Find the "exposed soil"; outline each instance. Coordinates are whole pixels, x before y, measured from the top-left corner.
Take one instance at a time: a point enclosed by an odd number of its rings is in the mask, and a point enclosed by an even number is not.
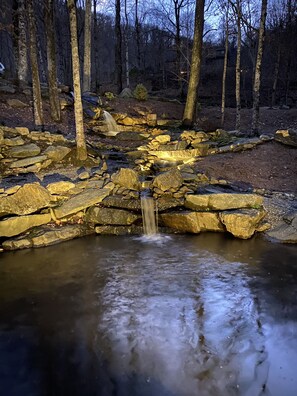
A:
[[[239,153],[233,153],[221,154],[207,157],[198,162],[197,169],[205,171],[207,175],[216,178],[222,178],[229,181],[239,181],[249,184],[255,188],[262,188],[277,191],[297,193],[297,149],[282,145],[276,142],[269,142],[247,151]],[[103,103],[110,111],[126,113],[130,115],[139,116],[148,112],[157,113],[158,118],[181,119],[183,111],[183,105],[177,101],[168,101],[153,99],[143,102],[139,102],[133,99],[117,99]],[[0,94],[0,124],[8,126],[25,126],[32,130],[34,129],[32,106],[27,96],[20,94],[15,95],[7,94]],[[297,128],[297,109],[277,109],[261,108],[260,117],[260,132],[272,135],[277,129]],[[45,129],[54,132],[60,131],[64,135],[73,137],[75,133],[73,111],[71,107],[62,112],[62,122],[56,125],[50,120],[49,105],[45,100],[44,107]],[[207,107],[198,112],[197,127],[207,131],[212,131],[220,127],[220,109],[216,107]],[[241,119],[242,131],[249,131],[251,123],[251,110],[243,108]],[[235,109],[226,109],[226,121],[224,126],[225,130],[233,130],[235,123]],[[28,104],[27,108],[19,109],[12,108],[6,104],[8,98],[17,98]]]

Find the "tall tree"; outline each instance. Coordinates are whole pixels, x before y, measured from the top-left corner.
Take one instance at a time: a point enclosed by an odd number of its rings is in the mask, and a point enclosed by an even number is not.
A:
[[[61,119],[60,103],[59,101],[57,81],[57,75],[56,52],[55,40],[54,17],[54,0],[47,0],[45,7],[45,23],[46,29],[47,51],[47,60],[48,76],[49,96],[51,116],[55,122],[59,122]]]
[[[129,22],[128,15],[127,0],[124,1],[125,19],[124,37],[125,49],[125,57],[126,71],[126,87],[130,88],[130,79],[129,60]]]
[[[116,0],[115,7],[116,14],[115,17],[115,57],[116,79],[116,83],[118,92],[119,94],[122,90],[123,86],[122,79],[122,42],[121,21],[121,2],[120,0]]]
[[[37,49],[36,34],[36,25],[34,13],[34,7],[33,0],[27,0],[28,14],[30,42],[30,57],[32,78],[33,96],[33,100],[34,120],[36,127],[42,128],[44,123],[43,118],[43,112],[41,92],[38,65]]]
[[[93,22],[93,46],[94,50],[93,51],[94,55],[93,70],[93,78],[92,83],[93,87],[96,92],[99,88],[99,55],[98,44],[99,46],[98,40],[99,42],[98,35],[98,27],[97,6],[97,0],[93,0],[93,13],[94,17]]]
[[[18,75],[18,80],[20,85],[26,85],[28,78],[28,66],[27,45],[27,41],[26,36],[27,28],[25,11],[25,0],[18,0],[18,69],[17,67]]]
[[[255,73],[253,91],[253,104],[252,127],[252,134],[254,135],[258,134],[259,124],[259,106],[260,92],[261,70],[263,52],[263,48],[265,33],[265,26],[267,11],[267,0],[262,0],[261,11],[261,17],[259,30],[258,45],[257,56],[256,60]]]
[[[237,40],[236,63],[236,88],[235,86],[236,93],[235,91],[236,97],[236,128],[239,132],[241,124],[241,25],[242,11],[242,7],[241,0],[236,0],[236,3],[234,7],[235,12],[236,16],[237,34]]]
[[[227,4],[222,6],[225,8],[225,45],[224,62],[223,66],[222,87],[221,108],[221,124],[222,128],[224,126],[225,116],[226,93],[226,83],[227,71],[228,59],[229,39],[229,4],[227,1]]]
[[[85,15],[84,38],[84,57],[83,78],[83,92],[90,91],[91,89],[91,0],[85,0]]]
[[[198,91],[197,93],[200,78],[200,74],[202,58],[202,44],[203,38],[204,16],[204,12],[205,0],[196,0],[195,19],[195,23],[192,54],[191,60],[190,77],[189,81],[187,97],[183,117],[183,124],[187,126],[191,126],[194,122],[195,118],[197,99]]]
[[[85,160],[87,157],[87,153],[83,121],[83,111],[81,95],[80,74],[80,68],[78,48],[77,30],[77,26],[76,9],[75,0],[67,0],[67,4],[69,12],[70,24],[71,47],[72,59],[73,86],[74,88],[74,110],[75,114],[76,134],[77,156],[77,160]]]

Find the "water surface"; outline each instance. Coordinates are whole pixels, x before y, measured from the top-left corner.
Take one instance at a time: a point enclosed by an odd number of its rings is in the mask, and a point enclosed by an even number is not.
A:
[[[202,234],[198,236],[174,236],[150,239],[131,237],[88,237],[46,248],[5,253],[0,256],[0,394],[7,396],[75,395],[126,396],[164,396],[253,395],[292,396],[297,394],[297,247],[270,244],[259,238],[246,241],[237,240],[218,234]]]

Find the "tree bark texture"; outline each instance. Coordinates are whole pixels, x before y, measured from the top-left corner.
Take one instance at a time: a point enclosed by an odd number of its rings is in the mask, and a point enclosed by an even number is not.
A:
[[[237,0],[236,2],[236,6],[237,34],[237,42],[236,63],[236,117],[236,129],[240,131],[241,117],[241,0]]]
[[[83,111],[81,95],[80,74],[80,68],[78,48],[77,29],[77,24],[76,11],[75,0],[67,0],[67,4],[69,12],[70,24],[71,47],[72,59],[73,86],[74,88],[74,110],[75,114],[76,134],[77,156],[77,160],[85,160],[87,157],[86,141],[85,140],[83,120]]]
[[[46,29],[47,51],[47,58],[48,78],[49,96],[51,116],[55,122],[60,122],[61,118],[60,102],[59,101],[57,81],[57,70],[56,55],[55,40],[54,17],[54,0],[47,0],[45,8],[45,23]]]
[[[25,4],[25,0],[18,0],[18,70],[18,79],[20,85],[26,85],[28,78],[28,66],[27,45],[27,38],[26,31],[27,23],[26,25]]]
[[[27,0],[28,14],[29,27],[30,43],[30,57],[32,78],[33,96],[33,102],[34,122],[37,127],[42,127],[44,123],[43,120],[43,112],[41,92],[38,65],[37,51],[36,32],[35,18],[34,15],[33,0]]]
[[[200,78],[200,74],[202,57],[202,42],[203,38],[204,16],[204,10],[205,0],[196,0],[195,19],[195,23],[193,45],[191,61],[190,78],[189,80],[187,97],[183,117],[183,125],[190,126],[194,123],[196,114],[197,92]]]
[[[261,11],[261,16],[259,32],[257,56],[256,61],[254,82],[253,91],[253,103],[252,126],[252,134],[257,135],[259,131],[259,111],[260,93],[261,71],[263,52],[265,33],[265,26],[267,11],[267,0],[262,0]]]
[[[84,38],[84,57],[83,78],[83,92],[86,92],[91,90],[91,0],[86,0],[85,4],[85,15]]]
[[[98,21],[96,8],[97,4],[97,0],[93,0],[94,24],[93,22],[93,27],[94,25],[93,34],[94,54],[93,76],[94,80],[92,82],[93,87],[95,91],[99,90],[100,83],[99,80],[100,75],[99,72],[99,59],[98,40],[99,42],[98,35]]]
[[[115,61],[116,77],[116,81],[118,93],[122,91],[123,86],[122,79],[122,43],[121,22],[121,2],[120,0],[116,0],[116,4],[115,5],[116,9],[115,26]]]
[[[227,71],[228,59],[229,39],[229,29],[228,16],[229,18],[228,11],[228,7],[226,12],[225,39],[225,49],[224,60],[223,69],[222,84],[222,88],[221,109],[221,124],[222,128],[224,126],[225,118],[226,95],[226,83]]]

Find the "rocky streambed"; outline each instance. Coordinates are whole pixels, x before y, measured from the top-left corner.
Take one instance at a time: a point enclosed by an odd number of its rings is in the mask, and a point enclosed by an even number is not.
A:
[[[175,131],[171,133],[166,130],[152,128],[140,133],[125,131],[115,137],[113,148],[127,155],[128,160],[117,167],[108,163],[104,145],[95,140],[89,143],[89,156],[84,166],[75,163],[75,143],[61,135],[47,132],[30,131],[26,128],[14,128],[0,127],[0,166],[1,170],[0,197],[0,239],[2,251],[45,246],[94,233],[123,235],[128,234],[139,234],[143,232],[141,209],[141,194],[144,189],[150,189],[158,215],[160,232],[173,233],[227,232],[237,238],[248,239],[258,232],[265,232],[273,238],[285,242],[296,242],[297,217],[294,211],[295,199],[293,195],[284,196],[251,189],[244,190],[230,184],[226,181],[210,179],[203,173],[197,173],[195,165],[201,156],[214,155],[222,152],[246,150],[270,140],[267,136],[251,139],[244,139],[220,130],[210,133],[199,131]],[[282,206],[276,204],[276,199],[286,203]],[[116,149],[119,142],[125,143]],[[138,144],[131,144],[133,138]]]

